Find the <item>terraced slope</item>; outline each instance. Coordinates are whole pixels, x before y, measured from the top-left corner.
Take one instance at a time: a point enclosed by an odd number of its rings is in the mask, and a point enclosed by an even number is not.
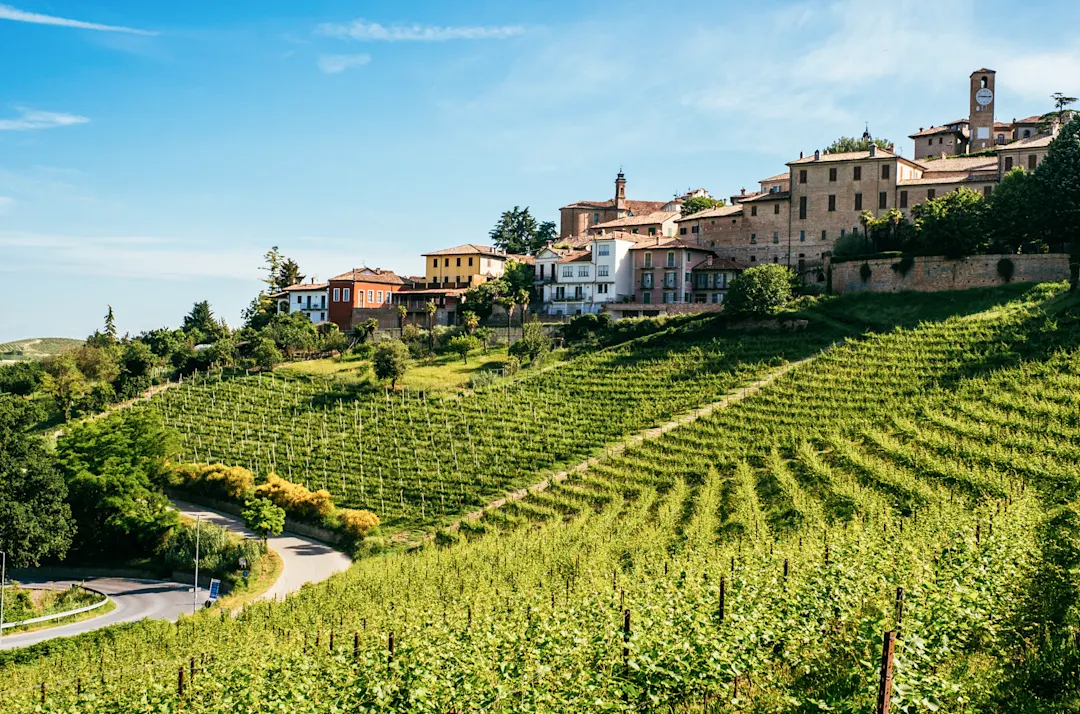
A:
[[[882,631],[900,629],[893,704],[897,711],[1070,712],[1080,706],[1074,676],[1080,655],[1074,636],[1080,585],[1070,563],[1080,562],[1080,427],[1076,410],[1080,383],[1080,317],[1075,298],[1047,287],[985,312],[851,340],[739,403],[608,459],[555,487],[491,513],[466,543],[360,562],[347,573],[278,604],[250,608],[237,620],[206,613],[175,626],[148,623],[64,650],[31,653],[0,670],[0,692],[16,711],[32,710],[46,681],[45,711],[429,712],[742,711],[766,712],[873,711]],[[194,659],[196,672],[182,699],[177,694],[177,671]],[[904,588],[902,620],[896,606],[897,588]]]

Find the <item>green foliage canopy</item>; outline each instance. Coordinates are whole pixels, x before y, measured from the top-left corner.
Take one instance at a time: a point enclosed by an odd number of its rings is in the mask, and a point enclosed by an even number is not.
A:
[[[735,313],[754,315],[769,315],[788,303],[792,296],[792,284],[793,276],[791,270],[785,266],[771,264],[752,267],[742,272],[731,282],[725,302],[728,309]]]

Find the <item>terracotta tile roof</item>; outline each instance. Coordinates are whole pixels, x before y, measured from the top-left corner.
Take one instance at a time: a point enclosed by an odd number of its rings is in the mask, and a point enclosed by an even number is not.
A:
[[[963,172],[992,169],[996,170],[997,160],[995,156],[981,156],[979,157],[948,157],[935,159],[927,158],[920,159],[916,162],[928,173],[945,172]]]
[[[641,215],[637,214],[589,226],[590,230],[654,224],[660,224],[679,215],[675,212],[658,211]]]
[[[296,291],[305,291],[326,289],[329,284],[327,283],[300,283],[298,284],[288,286],[282,289],[281,293]]]
[[[368,268],[354,268],[353,270],[334,277],[330,279],[331,282],[342,281],[362,282],[401,285],[405,284],[404,280],[392,272],[393,271]]]
[[[790,191],[773,191],[771,192],[760,193],[751,197],[747,197],[741,200],[740,203],[769,201],[774,200],[788,200],[790,197]]]
[[[1042,121],[1042,115],[1034,115],[1024,118],[1025,119],[1014,120],[1013,124],[1040,124]]]
[[[625,205],[627,210],[635,215],[653,213],[661,210],[668,202],[662,201],[626,200]],[[593,201],[585,200],[576,202],[563,207],[568,208],[611,209],[615,208],[615,199],[609,199],[605,201]]]
[[[759,183],[769,183],[781,181],[790,179],[790,174],[786,172],[768,178],[760,180]]]
[[[812,154],[796,160],[787,163],[790,165],[798,165],[819,163],[851,161],[860,160],[894,158],[901,158],[895,154],[886,150],[878,148],[874,157],[871,157],[869,151],[862,151],[829,153],[821,152],[820,159],[815,160],[814,155]]]
[[[451,297],[459,297],[466,292],[466,288],[430,288],[408,287],[408,286],[397,292],[399,294],[422,295],[443,295]]]
[[[591,251],[585,250],[573,250],[562,256],[557,262],[562,263],[578,262],[584,260],[591,260]]]
[[[1055,137],[1048,133],[1028,138],[1017,140],[1003,146],[998,146],[998,151],[1004,151],[1020,149],[1026,149],[1048,147]]]
[[[693,241],[681,238],[671,238],[664,240],[662,238],[656,242],[640,242],[629,250],[656,249],[662,249],[681,248],[699,251],[709,251],[709,249]],[[652,238],[661,238],[653,236]]]
[[[896,184],[901,187],[907,186],[928,185],[941,185],[967,183],[981,183],[996,182],[997,174],[996,170],[991,172],[960,174],[940,174],[925,176],[921,178],[900,180]]]
[[[1012,129],[1012,124],[1004,122],[994,122],[993,126],[994,130],[1003,129]]]
[[[469,244],[463,244],[451,248],[443,249],[422,254],[424,256],[462,255],[467,254],[478,254],[491,256],[495,257],[506,258],[506,254],[489,245]]]
[[[741,203],[728,205],[706,210],[676,219],[677,223],[711,218],[724,217],[729,217],[742,214],[743,210]]]
[[[909,136],[911,139],[922,137],[948,133],[963,134],[962,130],[958,128],[952,128],[944,125],[921,130]]]
[[[529,265],[535,265],[535,256],[531,255],[511,254],[506,254],[507,260],[512,260],[519,263],[523,263]]]

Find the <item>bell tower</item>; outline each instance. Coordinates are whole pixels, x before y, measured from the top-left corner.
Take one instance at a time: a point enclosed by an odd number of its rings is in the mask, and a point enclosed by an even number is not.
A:
[[[970,114],[969,119],[970,135],[969,152],[977,152],[994,147],[993,137],[995,94],[995,71],[983,68],[973,72],[970,76]]]
[[[621,166],[615,182],[615,206],[619,218],[625,217],[626,203],[626,180],[623,172]]]

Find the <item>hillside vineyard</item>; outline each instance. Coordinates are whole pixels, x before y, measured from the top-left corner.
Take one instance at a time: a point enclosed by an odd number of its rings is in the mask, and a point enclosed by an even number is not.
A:
[[[498,494],[534,483],[538,472],[577,461],[623,435],[662,422],[676,414],[718,398],[732,388],[788,360],[806,356],[828,344],[828,335],[795,335],[789,331],[723,338],[665,333],[646,340],[582,357],[509,385],[484,388],[465,396],[430,396],[414,392],[359,394],[331,381],[264,374],[220,382],[215,373],[166,392],[147,407],[161,410],[167,425],[178,429],[183,441],[181,460],[242,465],[263,476],[272,471],[313,488],[327,488],[340,505],[373,510],[388,527],[402,528],[431,522],[480,506]]]
[[[452,547],[363,560],[349,571],[276,604],[249,605],[239,616],[205,612],[177,624],[149,621],[39,648],[0,671],[4,711],[42,710],[62,712],[523,712],[650,711],[864,712],[873,710],[882,631],[898,630],[893,703],[898,711],[1019,711],[1008,698],[1031,697],[1016,662],[1077,647],[1050,630],[1049,593],[1061,594],[1054,541],[1071,526],[1060,509],[1076,507],[1080,477],[1080,330],[1076,297],[1050,285],[977,313],[861,337],[840,344],[741,402],[615,455],[553,487],[487,515],[488,533]],[[560,407],[535,397],[536,414],[569,420],[581,406]],[[673,382],[643,367],[626,393]],[[200,385],[192,389],[210,403],[227,385]],[[669,361],[692,360],[693,344],[673,349]],[[258,394],[285,394],[296,385],[263,384]],[[765,358],[752,351],[749,365],[724,364],[733,376]],[[493,420],[484,425],[505,435],[516,429]],[[179,671],[190,672],[182,697],[176,684]],[[476,451],[477,459],[494,464],[495,451]],[[617,364],[621,349],[594,359]],[[475,397],[478,424],[485,398]],[[415,421],[421,407],[405,402]]]

